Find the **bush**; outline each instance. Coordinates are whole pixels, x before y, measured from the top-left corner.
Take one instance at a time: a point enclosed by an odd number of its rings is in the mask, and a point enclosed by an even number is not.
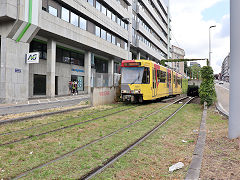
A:
[[[187,94],[188,86],[188,79],[182,79],[182,94]]]
[[[209,106],[213,104],[213,103],[216,99],[216,95],[214,83],[214,78],[213,69],[209,66],[204,66],[201,70],[202,83],[201,84],[199,90],[199,95],[201,99],[201,103],[207,102],[208,107]]]

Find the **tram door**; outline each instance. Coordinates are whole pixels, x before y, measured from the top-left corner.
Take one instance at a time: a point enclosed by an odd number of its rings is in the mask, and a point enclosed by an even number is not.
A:
[[[169,90],[169,91],[170,96],[173,92],[173,87],[172,89],[173,85],[172,78],[172,74],[171,70],[168,70],[168,74],[167,72],[168,76],[168,82],[167,82]]]
[[[152,80],[153,78],[153,86],[152,93],[152,97],[155,97],[156,95],[156,90],[157,92],[156,87],[156,71],[154,68],[152,72],[154,72],[152,74],[153,76]]]

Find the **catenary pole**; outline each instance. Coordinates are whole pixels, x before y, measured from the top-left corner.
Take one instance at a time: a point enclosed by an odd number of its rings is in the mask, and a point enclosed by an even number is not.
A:
[[[229,127],[228,134],[230,139],[240,138],[240,87],[239,78],[240,58],[239,60],[240,54],[239,48],[240,46],[240,20],[239,22],[240,13],[239,8],[240,10],[240,1],[238,0],[230,0],[230,51],[231,51],[230,55],[231,59],[230,64],[230,101],[229,122]],[[239,145],[240,147],[240,142]]]

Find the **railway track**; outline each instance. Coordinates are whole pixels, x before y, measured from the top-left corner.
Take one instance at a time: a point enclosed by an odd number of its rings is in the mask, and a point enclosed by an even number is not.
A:
[[[188,99],[188,97],[184,97],[177,100],[172,103],[165,106],[155,111],[150,113],[143,117],[127,125],[112,132],[104,136],[91,141],[92,142],[90,142],[75,149],[60,156],[45,163],[41,164],[26,171],[14,177],[11,177],[11,179],[18,179],[23,177],[36,170],[47,166],[62,159],[67,157],[71,155],[96,143],[112,136],[142,121],[153,115],[154,115],[167,108],[173,104],[174,104],[185,99]],[[112,114],[110,114],[106,116],[114,115]],[[101,117],[97,118],[100,119],[100,118]],[[113,113],[115,114],[117,113]],[[105,115],[104,117],[106,117]]]
[[[112,164],[116,161],[121,157],[123,156],[136,146],[145,140],[154,133],[168,121],[174,116],[176,115],[178,111],[179,111],[187,104],[192,100],[195,98],[191,98],[186,102],[172,114],[167,118],[161,122],[151,130],[149,131],[144,135],[138,139],[133,143],[116,154],[108,159],[102,166],[99,166],[95,168],[86,174],[79,178],[81,180],[88,180],[95,176],[96,175],[100,173],[106,168]]]
[[[37,137],[48,134],[62,130],[69,128],[70,128],[83,124],[97,120],[103,118],[116,114],[132,109],[137,107],[139,106],[135,106],[128,108],[117,111],[106,115],[101,116],[88,120],[81,122],[76,123],[66,126],[65,126],[55,129],[41,133],[33,135],[28,136],[20,139],[14,140],[4,143],[0,144],[0,147],[5,145],[9,145],[20,142],[26,140],[36,137]],[[4,134],[5,135],[7,135],[15,133],[16,131],[14,132],[12,132]],[[43,126],[53,124],[54,123],[50,123],[43,125]],[[17,131],[19,132],[21,132],[21,130]],[[113,108],[111,109],[115,109],[117,108]],[[38,126],[38,127],[42,127],[42,126]],[[32,129],[34,128],[29,128]]]

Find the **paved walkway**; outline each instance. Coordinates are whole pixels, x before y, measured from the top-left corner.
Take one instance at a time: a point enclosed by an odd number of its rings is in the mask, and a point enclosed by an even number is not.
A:
[[[9,104],[0,104],[0,115],[13,114],[28,112],[40,110],[49,109],[53,108],[62,107],[73,106],[78,104],[82,101],[84,101],[89,100],[90,96],[86,94],[82,95],[65,96],[61,97],[51,98],[42,99],[44,98],[38,99],[34,99],[19,103]]]
[[[217,107],[221,112],[227,116],[229,116],[229,89],[226,87],[222,85],[216,84],[215,86],[217,97]]]

